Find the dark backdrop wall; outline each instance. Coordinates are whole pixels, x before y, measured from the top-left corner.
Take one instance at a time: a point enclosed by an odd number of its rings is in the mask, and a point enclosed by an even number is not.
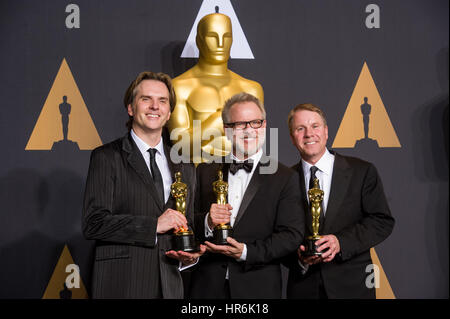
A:
[[[449,113],[448,59],[449,2],[445,0],[309,1],[297,0],[263,1],[251,0],[241,1],[231,0],[232,5],[256,59],[230,59],[229,68],[247,78],[257,81],[263,85],[269,126],[278,129],[279,159],[290,166],[299,160],[297,152],[291,144],[286,125],[286,117],[290,109],[298,103],[311,102],[321,106],[328,115],[329,147],[333,143],[364,64],[368,67],[401,147],[335,148],[338,152],[370,160],[376,165],[382,177],[390,206],[397,222],[391,237],[375,248],[395,296],[399,298],[448,298],[449,251],[448,140]],[[125,90],[132,79],[143,70],[163,71],[175,77],[194,65],[196,59],[179,58],[201,5],[201,0],[59,1],[40,1],[0,0],[0,89],[1,105],[0,132],[2,139],[0,174],[0,298],[42,298],[63,248],[67,244],[74,261],[79,266],[84,284],[89,286],[93,244],[83,239],[81,232],[81,208],[90,150],[25,150],[62,63],[66,59],[89,115],[103,144],[124,135],[127,116],[121,101]],[[80,28],[66,28],[66,6],[72,2],[80,8]],[[380,28],[366,27],[366,6],[376,3],[380,9]]]

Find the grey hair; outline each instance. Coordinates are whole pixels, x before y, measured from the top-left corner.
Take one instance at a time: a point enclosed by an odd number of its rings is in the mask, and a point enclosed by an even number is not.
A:
[[[222,119],[224,123],[229,123],[230,121],[229,113],[232,106],[238,103],[248,102],[252,102],[256,104],[260,110],[262,114],[262,119],[266,120],[266,112],[263,104],[258,98],[251,94],[245,92],[241,92],[241,93],[236,94],[227,100],[224,105],[222,112]]]

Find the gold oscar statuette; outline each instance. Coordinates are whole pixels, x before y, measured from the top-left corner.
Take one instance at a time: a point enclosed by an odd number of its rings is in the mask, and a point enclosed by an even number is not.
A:
[[[221,114],[224,102],[237,93],[246,92],[255,96],[263,102],[264,98],[262,86],[257,82],[245,78],[228,69],[228,63],[232,42],[232,23],[229,17],[220,13],[213,13],[205,16],[199,21],[197,28],[196,42],[199,52],[198,63],[190,69],[173,79],[173,84],[177,99],[177,103],[168,123],[169,131],[178,130],[178,140],[174,141],[183,150],[190,150],[189,154],[194,163],[198,163],[206,161],[201,152],[215,156],[225,156],[231,149],[231,143],[225,136]],[[202,134],[202,132],[218,132],[213,134]]]
[[[190,252],[199,251],[195,241],[194,233],[190,230],[182,227],[174,231],[173,240],[173,249],[177,251],[181,250],[182,251]],[[184,215],[186,215],[186,200],[188,193],[188,188],[186,184],[181,181],[181,172],[175,172],[175,182],[171,186],[171,194],[175,201],[175,209]]]
[[[213,190],[216,195],[217,200],[216,203],[222,205],[228,204],[227,203],[228,187],[228,183],[223,180],[223,173],[221,169],[219,169],[217,174],[218,176],[218,180],[214,181],[212,185],[213,186]],[[213,242],[218,245],[224,245],[228,244],[227,237],[232,237],[233,231],[231,225],[227,223],[228,224],[220,224],[215,227],[213,231]]]
[[[319,187],[319,181],[316,177],[313,182],[314,182],[314,186],[308,192],[308,196],[310,204],[310,210],[312,218],[312,234],[306,238],[305,247],[306,249],[304,255],[307,256],[311,256],[315,255],[320,256],[323,252],[318,252],[316,247],[315,242],[321,238],[319,234],[319,221],[322,209],[322,204],[324,193]]]

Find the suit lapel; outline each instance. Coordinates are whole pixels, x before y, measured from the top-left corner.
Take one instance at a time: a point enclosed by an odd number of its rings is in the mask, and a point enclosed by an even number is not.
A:
[[[259,188],[262,183],[263,178],[259,172],[260,166],[267,166],[270,164],[268,159],[263,153],[263,157],[260,160],[255,170],[247,188],[245,192],[233,227],[235,228],[238,223],[256,194]]]
[[[312,234],[312,217],[307,199],[307,194],[306,189],[305,180],[302,163],[301,161],[293,168],[297,170],[299,177],[299,181],[301,193],[300,196],[302,196],[301,201],[301,202],[304,207],[306,215],[306,224],[310,233]]]
[[[170,155],[170,148],[166,145],[164,143],[164,150],[165,154],[168,164],[171,175],[173,182],[175,179],[175,175],[176,171],[181,173],[181,181],[187,184],[186,178],[184,170],[184,166],[180,163],[177,164],[172,162]],[[164,204],[164,209],[170,208],[172,207],[168,207],[171,205],[170,194],[168,201]],[[189,196],[187,196],[186,208],[187,207],[189,207]],[[187,191],[193,191],[191,190],[187,189],[189,190]]]
[[[175,173],[177,172],[181,172],[182,174],[182,181],[183,179],[183,175],[182,168],[183,170],[183,165],[180,163],[177,164],[172,162],[170,155],[170,148],[166,145],[164,143],[164,150],[165,154],[168,164],[171,174],[173,180],[175,177]]]
[[[327,206],[323,230],[326,232],[327,230],[327,226],[333,224],[333,220],[338,214],[341,205],[347,193],[350,183],[352,172],[350,167],[347,162],[343,157],[338,154],[335,154],[335,159],[334,163],[332,181],[330,190],[330,194]]]
[[[131,167],[133,168],[144,183],[160,209],[163,210],[163,206],[157,194],[156,188],[144,159],[142,155],[132,139],[131,135],[129,134],[123,138],[122,148],[127,154],[128,152],[127,160]]]

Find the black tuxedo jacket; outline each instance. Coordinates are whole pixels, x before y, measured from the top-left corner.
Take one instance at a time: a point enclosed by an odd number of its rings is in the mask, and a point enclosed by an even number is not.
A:
[[[234,233],[233,237],[238,241],[247,245],[247,257],[246,261],[239,262],[222,254],[207,253],[201,257],[198,266],[193,270],[192,275],[190,294],[190,298],[220,298],[216,293],[224,290],[227,267],[229,270],[229,283],[231,298],[281,298],[281,274],[280,259],[296,249],[303,239],[305,214],[301,205],[299,195],[299,180],[296,172],[279,163],[277,172],[269,175],[260,173],[261,162],[269,160],[265,156],[258,165],[250,181],[243,198],[233,228]],[[217,201],[212,189],[212,184],[217,178],[217,170],[222,167],[225,181],[228,177],[229,165],[213,163],[211,164],[200,164],[197,168],[197,187],[195,205],[195,214],[196,234],[201,242],[205,240],[205,215],[209,212],[211,204]]]
[[[375,288],[370,289],[365,286],[367,275],[366,268],[372,261],[370,255],[370,249],[388,237],[392,231],[394,223],[383,189],[382,183],[376,169],[371,163],[352,157],[342,156],[333,152],[335,156],[331,188],[324,223],[320,228],[319,233],[323,235],[334,234],[339,240],[341,251],[331,262],[314,265],[309,268],[305,275],[301,273],[296,254],[292,254],[288,264],[290,269],[287,288],[287,298],[317,298],[319,294],[319,281],[322,280],[328,298],[375,298]],[[301,196],[306,214],[306,237],[312,233],[311,224],[311,218],[306,197],[306,189],[301,162],[293,167],[299,174],[301,189]]]
[[[142,155],[129,134],[126,136],[96,149],[92,152],[84,199],[82,228],[85,238],[96,240],[95,256],[91,292],[93,298],[183,298],[183,283],[178,268],[178,261],[165,256],[165,252],[171,248],[171,230],[164,234],[156,234],[157,219],[166,209],[175,207],[172,197],[166,203],[162,203],[157,194],[154,182]],[[193,220],[193,202],[195,191],[195,167],[191,164],[175,164],[170,161],[169,150],[165,146],[165,152],[172,175],[179,171],[182,173],[182,181],[188,185],[188,192],[186,216],[192,226]]]

